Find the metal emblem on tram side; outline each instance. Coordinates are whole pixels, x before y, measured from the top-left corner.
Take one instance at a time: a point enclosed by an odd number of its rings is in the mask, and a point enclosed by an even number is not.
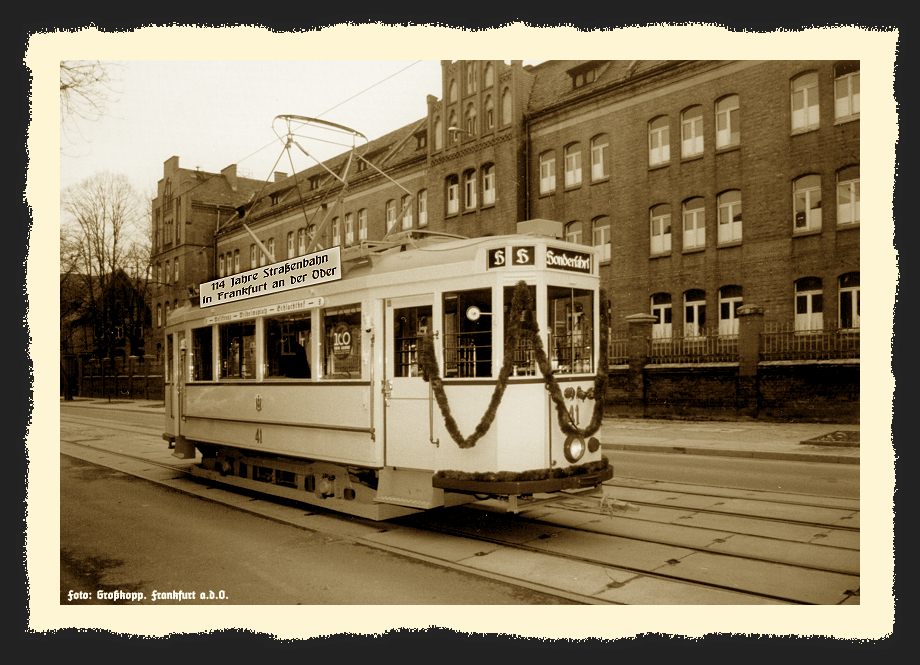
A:
[[[256,409],[257,411],[261,411],[262,407],[262,398],[260,394],[257,394],[255,398],[255,403]]]

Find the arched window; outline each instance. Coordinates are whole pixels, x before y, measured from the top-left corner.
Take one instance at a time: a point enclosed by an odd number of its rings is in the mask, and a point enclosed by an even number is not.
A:
[[[456,81],[452,78],[449,82],[448,91],[448,99],[450,103],[456,102],[458,93]]]
[[[167,284],[171,282],[171,263],[168,259],[165,263],[165,281]]]
[[[436,150],[441,150],[443,147],[443,125],[442,121],[440,117],[436,117],[434,124],[434,132],[435,144],[434,146]]]
[[[609,174],[607,168],[608,138],[607,134],[602,134],[595,137],[591,140],[591,176],[593,181],[597,181],[606,178]]]
[[[578,244],[583,244],[583,234],[582,223],[579,221],[572,221],[565,226],[565,241]]]
[[[681,118],[681,135],[682,157],[686,158],[699,155],[703,153],[703,106],[693,106],[683,112]]]
[[[651,296],[651,314],[656,317],[656,321],[652,324],[652,338],[670,338],[672,335],[672,302],[670,293],[657,293]]]
[[[225,255],[220,253],[218,261],[218,277],[225,277]]]
[[[821,207],[821,176],[812,174],[801,177],[794,181],[794,231],[801,232],[817,230],[821,229],[822,214]]]
[[[274,253],[274,237],[269,238],[265,245],[269,255],[273,261]],[[260,266],[264,266],[269,259],[269,257],[266,257],[263,252],[260,259]]]
[[[484,88],[490,88],[494,83],[494,70],[492,64],[488,63],[485,67],[484,76]]]
[[[250,244],[250,268],[256,268],[258,259],[257,256],[257,249],[255,244]]]
[[[706,315],[705,292],[699,289],[692,289],[685,292],[684,297],[685,314],[684,321],[684,337],[697,337],[705,334],[703,329],[706,322]]]
[[[457,116],[455,111],[451,111],[449,117],[449,122],[448,129],[451,127],[457,127]],[[449,142],[456,142],[458,138],[459,132],[452,132],[448,131],[448,136]]]
[[[427,190],[423,189],[418,194],[417,200],[419,227],[427,226],[428,222],[427,213]]]
[[[611,257],[610,232],[610,220],[609,216],[600,216],[593,220],[593,228],[592,232],[593,242],[593,246],[601,248],[600,261],[609,261]]]
[[[740,103],[738,95],[731,95],[718,101],[716,105],[716,148],[724,148],[740,144],[740,112],[739,107]]]
[[[299,228],[298,231],[298,255],[303,255],[306,253],[307,241],[307,232],[306,228]]]
[[[334,217],[332,220],[332,246],[340,246],[342,241],[342,233],[341,222],[339,217]]]
[[[845,61],[838,63],[835,67],[835,118],[840,119],[858,118],[860,111],[860,61]]]
[[[312,242],[316,237],[317,232],[317,228],[315,224],[311,224],[306,230],[306,236],[308,241]],[[323,238],[318,238],[316,244],[314,247],[314,251],[318,251],[324,249],[323,242]]]
[[[720,244],[740,241],[742,237],[742,211],[741,192],[737,190],[731,190],[721,194],[718,198],[718,240]]]
[[[502,97],[502,121],[503,125],[509,125],[512,121],[512,96],[509,88],[505,88]]]
[[[368,239],[367,210],[361,208],[358,212],[358,241],[360,242]]]
[[[345,246],[352,246],[355,240],[354,229],[354,217],[353,213],[345,213]]]
[[[471,169],[464,172],[464,207],[468,210],[476,208],[477,204],[476,170]]]
[[[859,165],[852,165],[844,168],[837,172],[837,225],[852,224],[858,224],[860,220],[860,178]]]
[[[579,143],[575,143],[566,147],[564,152],[565,166],[565,187],[577,186],[581,184],[582,175],[581,164],[581,149]]]
[[[240,272],[240,250],[234,250],[233,257],[233,261],[234,263],[233,267],[235,274]]]
[[[653,166],[666,163],[670,161],[669,142],[669,122],[667,116],[663,116],[653,120],[649,124],[649,165]]]
[[[838,281],[839,291],[839,328],[844,329],[860,329],[860,272],[851,272],[840,276]]]
[[[555,154],[553,150],[549,150],[540,155],[540,194],[554,192],[556,187],[555,176]]]
[[[466,62],[466,86],[467,94],[472,94],[476,92],[476,71],[474,62]]]
[[[651,241],[651,254],[657,254],[670,252],[671,248],[671,218],[670,207],[667,203],[652,207],[650,211],[650,215],[651,229],[650,233]]]
[[[476,124],[476,111],[473,104],[469,103],[466,108],[465,117],[465,128],[467,133],[474,135],[477,133]]]
[[[484,108],[485,110],[485,129],[490,130],[494,128],[494,104],[492,96],[488,95],[485,100]]]
[[[490,205],[495,203],[495,164],[487,164],[482,167],[482,181],[483,205]]]
[[[292,231],[287,233],[287,258],[293,258],[296,256],[294,236],[294,232]]]
[[[742,287],[735,285],[723,286],[719,291],[719,335],[738,335],[738,330],[737,310],[742,304]]]
[[[410,201],[410,195],[407,194],[402,197],[400,203],[400,210],[405,209],[405,214],[403,215],[401,227],[404,231],[412,228],[414,224],[413,207]]]
[[[795,281],[795,330],[800,332],[809,331],[818,331],[823,330],[823,290],[822,279],[815,277],[805,277]]]
[[[705,200],[701,197],[696,197],[686,201],[683,205],[683,249],[692,249],[705,247]]]
[[[161,304],[158,303],[156,306],[156,315],[157,327],[162,327],[163,323],[162,316]]]
[[[445,184],[446,194],[447,214],[456,214],[459,210],[459,178],[455,175],[451,175],[446,178]]]
[[[386,228],[388,232],[392,227],[396,220],[397,215],[396,204],[396,199],[391,199],[386,202],[385,209]]]
[[[819,111],[818,72],[808,72],[793,79],[791,83],[792,131],[803,131],[817,128],[820,124]]]

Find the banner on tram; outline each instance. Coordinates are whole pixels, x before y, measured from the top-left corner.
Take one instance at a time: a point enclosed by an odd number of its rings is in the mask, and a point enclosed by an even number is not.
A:
[[[292,259],[286,260],[200,284],[200,307],[205,308],[322,283],[339,280],[342,276],[340,247],[336,246],[331,248]]]

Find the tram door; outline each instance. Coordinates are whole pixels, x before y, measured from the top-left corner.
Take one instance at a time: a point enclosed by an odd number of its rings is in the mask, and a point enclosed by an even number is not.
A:
[[[188,357],[186,347],[185,331],[179,331],[176,335],[178,358],[174,380],[176,387],[175,396],[176,394],[175,425],[177,435],[184,435],[185,400],[186,378]]]
[[[429,384],[423,380],[418,361],[419,346],[422,337],[431,333],[433,296],[425,296],[387,299],[386,304],[386,365],[384,386],[386,465],[407,468],[434,469],[436,447],[431,443],[430,420]]]

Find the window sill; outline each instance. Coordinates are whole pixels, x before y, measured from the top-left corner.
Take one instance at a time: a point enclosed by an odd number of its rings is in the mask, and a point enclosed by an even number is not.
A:
[[[668,250],[668,251],[657,253],[650,254],[649,258],[652,259],[656,259],[666,257],[670,257],[671,255],[671,250]]]
[[[811,127],[796,129],[791,129],[791,136],[794,136],[806,134],[818,131],[820,129],[820,125],[815,126]]]
[[[459,212],[448,212],[447,214],[446,212],[444,219],[451,219],[457,217],[459,217]]]
[[[543,198],[555,195],[556,191],[554,190],[551,190],[547,191],[541,191],[538,196],[538,198]]]
[[[697,161],[703,159],[704,153],[697,154],[686,156],[681,156],[681,164]]]
[[[495,207],[495,202],[491,202],[489,203],[485,203],[481,206],[480,210],[490,209]]]
[[[836,226],[837,230],[840,231],[842,230],[857,229],[860,227],[860,223],[858,222],[846,223],[841,223]]]
[[[817,229],[813,229],[798,231],[793,230],[793,237],[801,237],[812,236],[821,234],[821,228]]]
[[[682,254],[690,254],[703,252],[707,249],[704,245],[699,247],[691,247],[682,249]]]
[[[662,163],[653,165],[649,165],[648,170],[651,171],[663,169],[669,167],[670,163],[671,162],[666,162]]]
[[[590,184],[593,186],[594,185],[600,184],[607,183],[611,180],[609,176],[604,176],[603,178],[595,179],[597,180],[592,180]]]
[[[741,150],[740,149],[740,143],[736,144],[716,148],[715,154],[719,155],[737,151]]]
[[[729,241],[717,244],[717,248],[721,249],[722,248],[737,247],[742,245],[742,240],[732,240],[734,241]]]
[[[858,114],[835,119],[834,126],[841,125],[860,120],[860,114],[856,113]]]
[[[568,192],[578,190],[581,188],[581,183],[576,183],[578,184],[568,185],[564,188],[564,192]]]

